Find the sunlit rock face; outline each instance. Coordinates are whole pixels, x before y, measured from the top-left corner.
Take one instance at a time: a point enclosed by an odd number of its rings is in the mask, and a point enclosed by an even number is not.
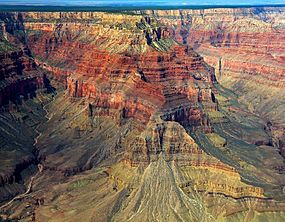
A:
[[[272,124],[271,131],[275,136],[275,141],[277,144],[281,142],[280,151],[284,156],[284,145],[283,147],[284,129],[285,120],[284,111],[284,98],[285,68],[285,50],[283,42],[285,37],[284,20],[284,8],[249,8],[247,9],[216,9],[194,10],[178,10],[150,11],[136,12],[139,14],[146,14],[151,16],[157,18],[159,22],[166,24],[172,31],[174,38],[179,42],[190,45],[201,55],[208,64],[215,68],[216,77],[220,84],[231,89],[240,96],[240,100],[246,104],[250,110],[258,113],[264,118]]]
[[[9,168],[0,168],[2,177],[0,190],[5,196],[1,201],[24,192],[22,181],[14,178],[31,165],[38,164],[39,172],[32,178],[32,192],[9,206],[15,213],[4,213],[10,219],[24,218],[39,221],[58,219],[68,221],[233,221],[237,220],[252,221],[274,216],[278,222],[284,219],[285,194],[284,159],[284,98],[284,8],[247,8],[241,9],[229,9],[142,11],[113,13],[101,12],[46,12],[0,13],[1,25],[0,36],[2,41],[11,44],[0,57],[1,77],[0,104],[3,110],[2,119],[12,116],[7,124],[1,129],[9,139],[16,124],[18,133],[22,130],[29,139],[17,141],[16,146],[27,147],[24,165],[14,165],[18,152],[13,158],[5,152],[15,149],[15,143],[4,150],[5,158],[10,158]],[[12,183],[10,191],[4,187]],[[19,115],[29,116],[15,119]]]
[[[220,9],[192,10],[143,12],[156,17],[162,22],[169,25],[174,30],[176,41],[187,43],[207,58],[207,62],[216,68],[217,74],[221,74],[230,75],[227,73],[244,73],[248,74],[248,78],[254,78],[250,75],[258,75],[271,81],[281,80],[284,79],[284,45],[281,43],[284,38],[284,8],[252,8],[248,9]],[[274,86],[284,87],[283,81],[273,83]]]
[[[33,14],[29,13],[24,15],[25,20],[24,25],[27,30],[32,30],[28,38],[31,49],[36,55],[38,65],[53,72],[58,79],[66,78],[65,83],[69,97],[89,99],[93,116],[110,117],[120,124],[124,124],[131,120],[137,122],[136,128],[142,133],[149,122],[155,123],[157,118],[166,121],[175,121],[185,126],[202,126],[206,132],[211,132],[210,120],[206,117],[206,111],[217,110],[217,105],[212,87],[215,80],[214,69],[205,63],[203,59],[189,47],[180,45],[169,39],[171,34],[165,26],[160,27],[156,20],[139,16],[126,16],[121,20],[116,20],[114,15],[99,13],[80,14],[76,15],[71,13],[61,14],[68,22],[61,24],[52,24],[47,21],[57,18],[58,14],[50,14],[50,18],[45,14]],[[145,146],[140,151],[136,148],[128,145],[128,153],[136,152],[137,155],[126,155],[126,161],[133,162],[127,158],[135,158],[139,159],[139,155],[147,154],[141,161],[149,164],[152,154],[158,155],[161,151],[151,152],[153,148]],[[70,23],[71,19],[76,19],[77,22]],[[59,18],[62,22],[65,19]],[[169,150],[169,155],[173,152]]]
[[[161,22],[168,25],[173,30],[176,40],[190,45],[204,57],[206,61],[216,69],[217,78],[222,78],[221,75],[231,76],[234,78],[245,78],[257,82],[257,84],[266,84],[270,83],[273,87],[284,87],[284,46],[282,43],[284,39],[284,8],[250,8],[248,9],[208,9],[204,10],[156,11],[152,12],[148,11],[140,12],[155,16]]]

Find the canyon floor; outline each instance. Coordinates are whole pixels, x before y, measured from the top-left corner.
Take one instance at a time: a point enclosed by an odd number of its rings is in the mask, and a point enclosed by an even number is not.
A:
[[[161,10],[145,10],[112,12],[0,12],[0,221],[178,221],[285,221],[285,73],[285,7],[252,7],[244,8]]]

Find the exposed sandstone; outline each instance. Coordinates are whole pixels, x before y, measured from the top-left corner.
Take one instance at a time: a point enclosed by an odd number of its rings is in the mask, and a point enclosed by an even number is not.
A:
[[[178,41],[190,44],[200,53],[208,59],[206,61],[226,75],[229,73],[245,73],[249,75],[259,75],[264,76],[264,82],[261,83],[266,85],[266,78],[277,82],[269,83],[280,87],[284,87],[284,46],[282,42],[284,38],[284,21],[282,18],[284,12],[284,8],[266,8],[261,10],[254,8],[245,8],[243,9],[216,9],[194,10],[179,10],[175,11],[171,10],[153,12],[149,11],[137,12],[154,16],[161,22],[166,24],[170,27],[174,27],[174,36]],[[222,62],[219,68],[219,60],[222,59]]]
[[[66,196],[66,200],[82,200],[73,189],[83,189],[93,183],[92,179],[76,181],[83,171],[98,169],[104,164],[111,167],[100,178],[100,192],[94,194],[95,199],[111,201],[113,208],[106,211],[106,218],[125,219],[127,214],[136,219],[138,205],[165,218],[164,209],[153,210],[153,204],[157,199],[166,200],[160,188],[149,196],[144,189],[167,186],[169,191],[175,190],[174,198],[178,198],[184,206],[178,206],[179,210],[197,211],[192,203],[202,204],[201,198],[205,198],[210,205],[217,200],[225,201],[224,205],[232,203],[234,210],[228,207],[225,215],[244,213],[251,204],[262,203],[253,209],[261,212],[274,209],[282,209],[282,203],[269,202],[267,197],[283,201],[284,195],[280,186],[284,181],[280,156],[273,148],[278,145],[283,155],[284,135],[279,132],[282,127],[264,128],[263,120],[249,111],[244,111],[237,98],[217,84],[223,76],[250,81],[279,89],[283,87],[284,67],[283,46],[278,43],[283,41],[282,10],[269,9],[265,14],[248,9],[208,9],[210,10],[138,11],[136,16],[96,12],[15,13],[1,14],[10,18],[12,22],[2,27],[2,33],[7,33],[8,40],[15,43],[19,41],[33,52],[16,55],[19,66],[8,56],[0,63],[5,65],[4,78],[21,78],[14,72],[21,71],[25,77],[31,78],[31,82],[18,84],[20,94],[26,94],[26,89],[32,86],[36,89],[44,85],[44,79],[37,72],[41,68],[52,73],[54,78],[62,82],[66,88],[65,94],[61,94],[47,107],[49,111],[48,120],[43,126],[42,133],[37,142],[38,158],[41,162],[44,173],[36,187],[41,195],[53,196],[48,201],[46,206],[61,203],[62,213],[71,207],[61,199],[51,193],[45,185],[46,180],[50,186],[59,186],[58,192]],[[223,215],[218,206],[213,206],[212,215],[203,212],[203,216]],[[1,177],[5,184],[13,179],[13,172]],[[118,163],[124,166],[120,173],[110,171]],[[18,37],[14,32],[18,25],[26,38]],[[67,188],[65,184],[54,184],[74,180],[75,184]],[[220,136],[217,143],[209,137],[215,133]],[[172,200],[164,205],[170,212]],[[277,162],[271,163],[266,159],[267,155]],[[130,175],[122,175],[126,168]],[[183,167],[192,168],[180,172]],[[273,40],[270,45],[266,38]],[[197,178],[191,176],[191,170]],[[85,177],[91,172],[84,172]]]

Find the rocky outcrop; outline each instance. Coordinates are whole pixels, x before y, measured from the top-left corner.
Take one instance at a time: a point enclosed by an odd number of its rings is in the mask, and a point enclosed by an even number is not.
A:
[[[133,166],[137,166],[141,164],[148,165],[152,162],[158,160],[160,152],[161,154],[162,152],[166,161],[173,161],[177,163],[181,166],[191,166],[197,168],[215,169],[219,171],[227,172],[230,174],[235,174],[237,173],[235,169],[227,165],[208,155],[198,146],[194,140],[185,130],[180,124],[171,121],[169,122],[149,123],[145,131],[135,138],[133,142],[129,144],[129,151],[125,158],[125,162]]]
[[[196,116],[191,115],[195,113],[194,108],[202,99],[211,103],[211,69],[204,64],[202,59],[194,53],[183,51],[187,49],[177,47],[170,56],[165,54],[152,53],[147,55],[133,56],[132,57],[117,55],[117,58],[113,55],[105,53],[105,58],[103,57],[104,53],[100,52],[96,55],[93,50],[91,58],[101,58],[92,62],[92,64],[87,60],[80,63],[75,75],[71,75],[68,79],[68,91],[71,96],[82,97],[90,97],[99,100],[93,105],[96,107],[119,109],[124,109],[122,116],[126,118],[133,116],[132,107],[144,107],[139,104],[145,104],[146,108],[152,113],[154,109],[164,109],[163,119],[182,121],[193,118],[193,122],[198,122],[202,119],[195,120]],[[199,90],[199,81],[194,78],[196,72],[200,77],[200,81],[203,78],[209,85],[208,93],[201,87]],[[117,81],[116,86],[113,91],[111,88],[106,88],[107,82],[101,85],[100,78],[110,81],[110,85],[113,81]],[[169,85],[170,81],[177,82],[177,86],[172,89]],[[124,92],[120,89],[131,88],[131,91]],[[128,100],[126,104],[128,107],[123,106],[124,100]],[[183,85],[186,79],[192,80]],[[148,121],[150,114],[146,114],[147,120]],[[178,52],[182,49],[182,54]],[[77,75],[82,77],[76,78]],[[192,106],[189,101],[193,102]],[[177,99],[181,100],[180,103]]]
[[[0,171],[0,202],[6,201],[19,193],[23,192],[25,189],[24,183],[27,177],[34,172],[35,165],[38,161],[33,146],[36,135],[35,128],[44,118],[43,104],[45,99],[38,100],[37,98],[39,95],[38,90],[47,91],[51,88],[48,78],[36,65],[33,59],[23,50],[17,50],[9,52],[0,52],[0,140],[1,149],[0,154],[0,160],[1,164]]]
[[[0,24],[0,39],[7,39],[7,33],[5,23],[1,21]]]
[[[220,84],[234,91],[239,97],[240,102],[246,104],[251,112],[257,113],[266,121],[270,120],[274,126],[274,135],[278,135],[275,140],[279,141],[280,135],[285,124],[284,105],[284,101],[285,95],[282,89],[285,87],[285,56],[284,39],[285,35],[284,22],[284,7],[261,8],[263,7],[253,8],[219,9],[191,10],[140,11],[135,13],[147,15],[157,18],[158,22],[165,24],[172,32],[173,36],[178,42],[192,46],[204,59],[208,64],[215,68],[216,77]],[[283,153],[283,148],[280,148],[280,152]]]
[[[22,100],[21,103],[17,103],[9,102],[8,106],[4,105],[1,107],[0,120],[0,144],[1,148],[0,153],[0,160],[1,164],[0,171],[0,202],[5,201],[22,192],[26,189],[24,184],[27,178],[34,172],[38,161],[35,149],[34,148],[34,138],[38,135],[35,129],[40,123],[40,122],[45,120],[45,112],[43,109],[42,104],[48,100],[44,95],[40,95],[37,92],[37,97],[41,96],[41,101],[36,98]]]
[[[0,106],[8,105],[9,101],[17,102],[21,102],[21,97],[26,98],[31,98],[35,97],[36,89],[44,87],[44,83],[43,76],[36,70],[36,66],[32,59],[25,56],[23,51],[17,51],[9,53],[4,53],[0,54],[0,77],[1,81],[0,98]]]
[[[23,18],[21,14],[13,13],[0,13],[1,28],[0,35],[0,79],[1,83],[0,90],[0,106],[7,105],[9,101],[21,103],[22,98],[31,98],[35,97],[35,92],[38,88],[42,88],[46,87],[46,80],[42,72],[38,69],[30,51],[25,44],[26,37],[23,22]]]
[[[284,14],[284,8],[246,8],[240,9],[216,9],[194,10],[180,10],[150,11],[136,12],[139,14],[147,14],[156,18],[162,23],[173,29],[174,37],[179,42],[190,45],[202,55],[205,56],[206,61],[211,65],[216,68],[216,74],[233,75],[235,72],[235,77],[240,73],[246,74],[247,78],[254,79],[251,75],[264,77],[257,83],[266,84],[269,79],[271,85],[279,87],[284,87],[284,47],[282,43],[285,34],[284,29],[284,22],[282,18]]]
[[[285,35],[284,28],[284,8],[246,8],[240,9],[216,9],[194,10],[181,10],[149,11],[137,12],[137,14],[145,14],[157,18],[159,22],[167,25],[176,40],[181,43],[191,45],[199,54],[203,56],[206,62],[215,68],[216,75],[219,81],[226,86],[238,91],[242,89],[238,85],[245,84],[244,81],[250,82],[246,85],[255,84],[260,85],[260,87],[269,86],[277,91],[284,86],[284,68],[284,47],[282,43]],[[263,114],[268,119],[270,115],[277,121],[272,110],[262,111],[264,106],[270,106],[272,100],[266,99],[266,95],[262,95],[264,98],[264,105],[259,105],[251,98],[249,98],[250,102],[255,103],[257,111]],[[247,90],[251,90],[248,85]],[[271,95],[273,97],[278,95]]]
[[[205,110],[208,110],[217,109],[217,104],[212,99],[212,95],[213,70],[202,61],[204,60],[189,48],[176,46],[170,53],[162,53],[154,52],[146,54],[127,56],[129,55],[112,54],[105,51],[96,51],[96,49],[84,52],[80,62],[75,70],[67,78],[67,92],[71,97],[78,98],[85,98],[89,100],[89,107],[93,110],[88,115],[94,117],[111,117],[119,124],[123,125],[130,120],[138,122],[136,128],[143,133],[146,124],[150,122],[151,118],[157,118],[166,121],[175,121],[185,126],[203,126],[206,131],[212,130],[205,114]],[[127,148],[130,155],[126,155],[125,160],[135,166],[139,162],[148,164],[150,161],[154,161],[160,152],[158,151],[151,154],[153,158],[148,155],[144,156],[144,153],[150,152],[150,147],[145,146],[138,150],[139,139],[133,142],[134,145]],[[187,155],[192,149],[183,154],[182,150],[172,151],[168,150],[167,153],[171,156],[176,153],[180,155]],[[195,147],[194,153],[199,153],[197,145],[195,143]],[[203,104],[205,108],[204,109],[199,108],[199,104]],[[181,163],[189,160],[177,159]],[[177,128],[178,132],[184,128]],[[89,58],[94,58],[90,62]],[[170,160],[176,157],[170,157]]]
[[[29,43],[38,60],[37,61],[42,67],[54,72],[56,77],[67,76],[66,87],[70,96],[77,97],[93,98],[92,106],[96,108],[95,115],[108,115],[108,110],[117,110],[121,119],[133,118],[147,124],[152,114],[158,110],[162,110],[161,117],[165,120],[175,120],[187,124],[208,125],[202,110],[198,108],[198,103],[202,103],[210,109],[218,109],[211,98],[211,84],[215,81],[214,70],[204,62],[202,58],[188,47],[175,46],[174,42],[167,42],[171,45],[165,45],[171,35],[168,28],[159,26],[156,20],[152,20],[147,17],[143,18],[139,16],[128,16],[114,24],[112,23],[114,15],[98,13],[89,14],[84,20],[80,17],[71,18],[72,13],[67,13],[66,23],[51,24],[45,14],[36,15],[29,13],[23,14],[25,28],[32,31],[28,37]],[[94,24],[87,23],[86,19],[95,20]],[[82,35],[78,36],[74,30],[78,30]],[[60,15],[50,15],[56,18]],[[43,23],[44,19],[48,24]]]
[[[155,186],[166,186],[175,193],[174,197],[180,200],[182,210],[188,209],[190,213],[185,214],[185,220],[196,216],[196,209],[192,203],[201,204],[202,200],[211,205],[216,201],[227,207],[228,203],[244,212],[247,205],[242,201],[247,201],[251,204],[258,200],[266,202],[270,198],[283,201],[285,197],[281,190],[284,178],[281,173],[284,165],[279,154],[272,148],[278,146],[283,155],[283,134],[279,132],[282,127],[264,126],[264,120],[254,113],[255,107],[241,104],[239,96],[218,84],[229,77],[236,88],[246,90],[239,80],[261,85],[267,84],[279,90],[283,85],[283,48],[276,43],[283,40],[282,20],[278,17],[282,10],[255,11],[251,9],[226,9],[155,11],[134,12],[126,14],[95,12],[36,12],[0,14],[9,18],[1,30],[7,33],[6,40],[32,50],[20,50],[15,54],[6,53],[2,60],[3,68],[3,84],[7,79],[13,80],[2,98],[14,100],[9,90],[18,90],[17,99],[21,95],[31,98],[31,91],[50,84],[44,75],[39,75],[39,71],[50,72],[54,79],[63,83],[67,91],[56,97],[52,103],[45,107],[49,113],[35,144],[44,174],[37,181],[42,193],[49,188],[43,183],[49,179],[48,185],[59,182],[77,180],[83,170],[85,176],[93,173],[92,167],[122,167],[121,173],[106,171],[101,188],[108,191],[107,197],[114,196],[113,207],[108,218],[130,220],[129,216],[137,219],[139,206],[148,209],[144,217],[155,211],[165,220],[164,208],[153,211],[152,203],[165,198],[160,188],[148,195],[145,189]],[[93,178],[86,182],[76,184],[64,191],[64,183],[58,191],[68,193],[92,184]],[[224,215],[217,206],[213,206],[212,215]],[[172,212],[173,199],[164,205]],[[10,182],[13,172],[1,181]],[[55,197],[48,200],[52,203],[60,200]],[[24,36],[17,36],[17,26]],[[98,192],[95,197],[102,200],[106,197],[98,196]],[[274,44],[267,42],[269,36]],[[175,209],[171,217],[176,218]],[[81,198],[72,195],[67,198]],[[205,212],[205,218],[212,217]],[[276,160],[273,164],[268,158]],[[18,118],[23,121],[28,117]]]
[[[175,160],[181,165],[187,165],[224,170],[230,172],[236,172],[233,168],[206,154],[187,133],[183,127],[201,127],[204,132],[211,132],[213,128],[206,112],[218,110],[218,105],[215,96],[217,92],[213,85],[216,81],[214,69],[205,63],[203,58],[193,51],[191,47],[179,45],[172,40],[172,29],[148,17],[134,16],[119,17],[105,13],[22,13],[23,24],[27,33],[27,43],[35,57],[35,64],[40,67],[53,73],[54,78],[64,83],[69,97],[78,100],[82,99],[88,100],[87,117],[91,119],[92,127],[99,127],[95,119],[102,118],[112,118],[125,133],[121,135],[108,150],[93,153],[85,165],[82,160],[70,163],[70,166],[50,161],[51,153],[58,155],[66,146],[53,145],[58,148],[49,149],[44,145],[39,144],[40,156],[43,161],[45,168],[62,172],[66,175],[71,175],[90,168],[101,160],[124,151],[123,158],[124,162],[132,166],[147,165],[157,160],[159,154],[164,152],[167,161]],[[76,139],[85,138],[86,134],[81,135],[82,127],[78,127]],[[137,123],[133,126],[134,136],[128,136],[129,131],[128,126]],[[185,142],[175,139],[176,134],[185,137]],[[107,138],[114,139],[108,133]],[[81,158],[86,159],[83,152]]]
[[[29,49],[23,44],[25,37],[19,33],[25,34],[20,14],[17,16],[12,13],[0,13],[0,80],[0,144],[1,148],[0,153],[0,160],[1,164],[0,171],[0,202],[6,201],[25,190],[25,181],[35,170],[35,166],[38,161],[34,148],[34,139],[37,135],[36,128],[39,123],[45,119],[45,112],[43,108],[44,103],[49,99],[45,97],[44,92],[50,92],[52,87],[46,73],[38,67]]]

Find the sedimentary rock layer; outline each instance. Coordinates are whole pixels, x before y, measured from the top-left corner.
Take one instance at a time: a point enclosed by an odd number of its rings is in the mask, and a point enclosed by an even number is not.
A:
[[[282,208],[284,204],[284,162],[278,151],[284,148],[282,126],[282,99],[262,100],[260,107],[256,97],[252,98],[248,90],[252,85],[257,86],[257,95],[265,96],[260,87],[265,85],[274,92],[282,94],[284,71],[284,46],[279,42],[284,42],[283,8],[252,9],[227,9],[148,11],[127,12],[123,14],[100,12],[54,12],[1,13],[0,18],[7,18],[1,26],[1,39],[22,47],[16,52],[5,52],[1,64],[4,83],[12,79],[2,90],[2,104],[16,100],[9,92],[18,89],[17,99],[21,95],[31,98],[31,88],[35,91],[43,86],[48,89],[53,89],[43,72],[50,72],[53,78],[65,85],[65,92],[58,94],[53,102],[46,106],[48,120],[39,127],[41,134],[33,145],[36,149],[37,160],[41,162],[41,174],[36,175],[35,196],[26,198],[34,202],[34,217],[44,221],[59,214],[67,220],[74,220],[85,212],[81,207],[86,205],[87,199],[89,212],[84,217],[91,220],[102,216],[103,221],[108,219],[116,221],[126,220],[141,221],[152,220],[156,218],[176,220],[198,220],[211,221],[226,216],[231,219],[231,214],[248,220],[257,211],[267,216],[271,211],[278,211],[278,219],[283,217]],[[261,108],[276,101],[273,110],[279,111],[270,118],[271,111],[260,112]],[[163,201],[163,207],[157,207],[157,201]],[[162,191],[164,187],[168,191],[166,196]],[[90,190],[95,193],[90,199]],[[81,203],[76,206],[71,203]],[[230,87],[234,92],[225,88]]]

